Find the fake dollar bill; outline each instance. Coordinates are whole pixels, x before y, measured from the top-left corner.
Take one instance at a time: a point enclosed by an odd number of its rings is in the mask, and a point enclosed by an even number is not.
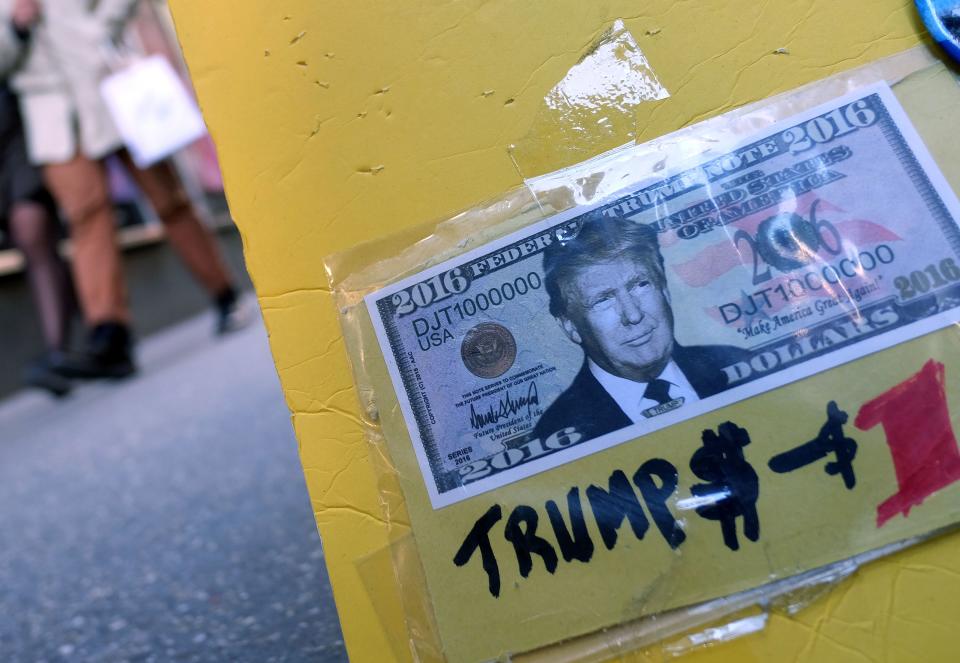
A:
[[[778,123],[732,148],[655,181],[643,182],[597,204],[569,210],[371,294],[366,299],[433,506],[441,507],[669,426],[951,324],[960,318],[960,205],[888,87],[877,84]]]

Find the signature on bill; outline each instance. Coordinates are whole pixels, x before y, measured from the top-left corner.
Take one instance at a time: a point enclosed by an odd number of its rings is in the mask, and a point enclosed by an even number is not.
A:
[[[516,398],[512,398],[508,389],[503,396],[496,404],[490,404],[485,411],[477,412],[471,403],[470,408],[470,425],[475,430],[479,430],[485,427],[496,423],[503,419],[515,416],[525,408],[528,415],[533,415],[533,407],[540,403],[535,380],[531,382],[526,395]]]

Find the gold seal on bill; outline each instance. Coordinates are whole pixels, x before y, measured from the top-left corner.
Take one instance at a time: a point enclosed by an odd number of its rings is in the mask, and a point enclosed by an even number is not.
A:
[[[517,350],[515,339],[509,330],[501,324],[486,322],[477,325],[467,332],[461,345],[461,357],[466,368],[473,374],[479,377],[489,379],[498,377],[511,368],[516,358]]]

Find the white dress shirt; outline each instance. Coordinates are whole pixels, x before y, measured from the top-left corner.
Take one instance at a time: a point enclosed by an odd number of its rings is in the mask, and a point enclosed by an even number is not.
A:
[[[589,368],[593,375],[633,423],[646,421],[643,411],[658,405],[656,401],[643,397],[648,383],[635,381],[613,375],[601,368],[593,360],[588,359]],[[699,397],[675,361],[671,360],[657,378],[670,383],[669,394],[671,399],[683,398],[683,405],[698,401]]]

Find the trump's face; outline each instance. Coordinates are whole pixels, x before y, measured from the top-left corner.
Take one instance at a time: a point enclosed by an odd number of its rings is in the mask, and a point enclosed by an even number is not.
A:
[[[656,272],[641,261],[627,256],[621,256],[609,262],[598,263],[578,270],[572,280],[565,285],[566,314],[560,317],[561,324],[570,339],[581,345],[587,355],[604,370],[618,376],[642,382],[655,378],[669,362],[673,347],[673,318],[668,295],[659,282]]]

